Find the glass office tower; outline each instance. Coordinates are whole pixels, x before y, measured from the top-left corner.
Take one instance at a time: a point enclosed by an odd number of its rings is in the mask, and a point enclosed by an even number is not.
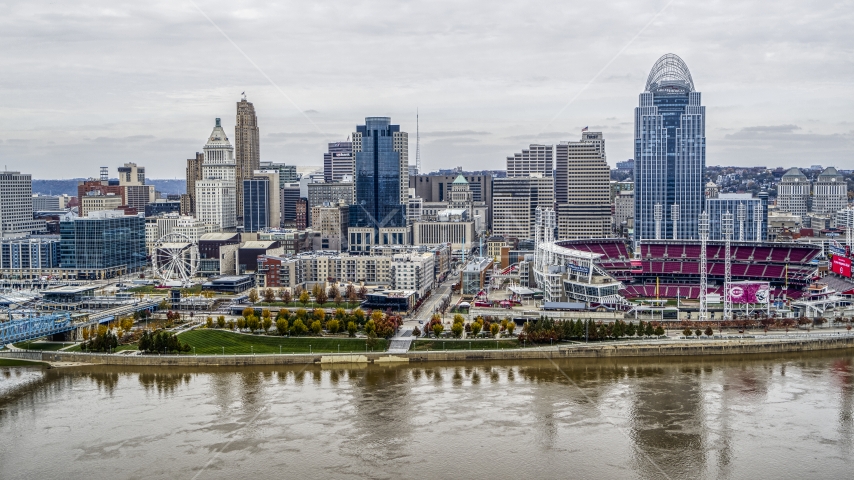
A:
[[[635,111],[635,241],[650,239],[698,239],[698,218],[704,206],[703,176],[705,167],[705,111],[701,103],[701,94],[695,90],[691,75],[684,61],[674,54],[666,54],[657,61],[650,72],[644,92],[640,94],[639,106]]]
[[[257,232],[270,227],[277,227],[280,225],[270,225],[268,221],[270,216],[269,208],[270,206],[271,188],[276,188],[277,185],[271,186],[268,178],[261,177],[257,177],[243,180],[243,209],[244,231],[249,232]]]
[[[107,278],[145,268],[147,264],[145,237],[145,218],[140,216],[129,216],[120,211],[94,211],[88,217],[63,218],[60,224],[60,264],[63,269],[77,270],[79,279]]]
[[[355,155],[355,172],[356,194],[355,203],[350,209],[350,227],[373,228],[377,236],[380,228],[407,226],[403,193],[408,186],[408,160],[406,150],[408,146],[406,133],[400,131],[399,125],[390,125],[390,117],[366,117],[366,125],[358,125],[353,140],[353,148]],[[402,173],[405,168],[407,173]]]

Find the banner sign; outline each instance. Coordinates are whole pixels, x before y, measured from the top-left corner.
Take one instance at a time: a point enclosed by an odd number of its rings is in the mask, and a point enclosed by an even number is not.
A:
[[[736,283],[731,283],[727,294],[731,303],[748,304],[768,304],[770,297],[770,288],[768,283],[756,282],[740,282]]]
[[[847,258],[842,256],[834,255],[831,261],[831,271],[845,277],[851,278],[852,274],[851,267],[851,260]]]

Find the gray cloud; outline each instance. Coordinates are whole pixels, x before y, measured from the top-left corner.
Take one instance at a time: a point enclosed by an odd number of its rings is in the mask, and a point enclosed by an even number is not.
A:
[[[422,132],[421,135],[426,138],[443,137],[449,137],[472,136],[482,136],[491,135],[491,133],[485,131],[463,130],[459,130],[457,131],[442,131]]]
[[[854,10],[847,3],[782,0],[769,9],[767,2],[716,3],[674,2],[589,85],[585,86],[665,4],[667,0],[645,0],[613,6],[582,2],[566,9],[544,0],[500,2],[398,2],[383,0],[355,4],[348,8],[322,3],[206,0],[197,4],[277,84],[274,88],[192,5],[156,0],[145,2],[94,0],[83,3],[37,1],[8,3],[0,20],[4,67],[0,72],[0,130],[7,139],[0,149],[10,167],[47,178],[97,175],[97,167],[132,161],[145,165],[151,178],[183,176],[184,160],[201,150],[217,116],[233,139],[235,104],[244,90],[255,104],[262,133],[262,159],[318,165],[329,140],[344,139],[366,116],[387,115],[410,134],[410,158],[414,159],[415,110],[420,110],[423,161],[427,169],[455,166],[483,168],[530,144],[577,139],[582,126],[600,127],[606,136],[609,159],[632,157],[631,127],[638,99],[650,67],[661,54],[672,51],[683,56],[707,107],[708,163],[787,165],[813,162],[854,169],[849,118],[854,109],[853,68],[850,46],[854,41]],[[797,124],[801,130],[768,130]],[[439,139],[468,139],[439,144]],[[577,99],[555,117],[576,94]]]

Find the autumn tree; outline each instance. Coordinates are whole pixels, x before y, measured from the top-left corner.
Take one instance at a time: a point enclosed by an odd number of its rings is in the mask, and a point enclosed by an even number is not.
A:
[[[358,327],[356,323],[352,321],[349,321],[347,325],[347,330],[350,337],[355,337]]]
[[[480,322],[475,322],[471,324],[471,332],[472,336],[476,337],[480,332],[483,326]],[[454,325],[456,326],[456,322]]]
[[[413,331],[412,333],[413,337],[418,338],[420,337],[422,333],[418,326],[416,326]]]
[[[245,327],[246,329],[246,318],[244,317],[239,317],[237,320],[237,326],[238,330],[243,330]]]
[[[509,335],[513,335],[513,333],[516,327],[516,323],[513,321],[509,321],[506,328],[509,334]]]
[[[313,315],[312,315],[314,320],[322,322],[325,321],[326,315],[325,310],[322,308],[315,308],[313,311]]]
[[[292,334],[297,335],[303,335],[308,331],[308,327],[304,323],[302,319],[298,318],[292,323],[291,330]]]
[[[269,311],[265,310],[266,315],[265,316],[262,312],[262,327],[265,333],[267,333],[272,325],[272,319],[270,314]]]
[[[225,327],[226,323],[225,317],[221,315],[217,317],[217,327],[221,329]]]
[[[357,323],[358,324],[363,324],[365,321],[365,313],[361,308],[357,308],[352,312],[353,316]]]
[[[333,283],[329,288],[327,292],[327,297],[331,299],[335,299],[337,297],[341,297],[341,293],[339,288],[336,283]]]
[[[707,336],[711,336],[713,335],[713,331],[711,327],[712,326],[708,326],[705,331],[705,335]]]
[[[323,288],[319,288],[318,287],[316,295],[315,293],[315,298],[318,304],[322,306],[324,304],[328,301],[328,297],[325,289]]]
[[[291,303],[293,299],[291,293],[288,289],[283,288],[279,290],[278,295],[280,300],[287,305]]]
[[[497,336],[500,330],[500,325],[496,323],[492,323],[490,326],[490,331],[493,337]]]
[[[700,337],[702,334],[702,332],[699,328],[694,331],[696,332],[694,332],[697,337]]]
[[[322,325],[320,321],[315,320],[311,325],[311,329],[312,331],[315,335],[319,335],[320,334],[322,329]]]
[[[462,335],[464,329],[463,324],[464,323],[454,323],[451,329],[452,333],[455,338],[460,338]]]
[[[440,323],[435,323],[432,328],[434,334],[437,339],[441,335],[444,330],[444,326]]]
[[[682,331],[682,332],[685,337],[688,337],[692,335],[692,331],[691,328],[687,327]]]
[[[206,320],[206,328],[213,328],[214,323],[212,317],[207,317]]]
[[[275,298],[275,293],[272,288],[267,287],[263,292],[264,301],[267,303],[270,303],[274,302]]]
[[[299,300],[303,305],[304,306],[308,303],[310,299],[310,294],[306,291],[302,291],[299,296]]]
[[[345,290],[345,295],[349,302],[355,303],[357,301],[358,297],[355,286],[351,283],[348,283]]]
[[[366,321],[364,328],[366,334],[369,335],[375,335],[376,333],[376,327],[375,323],[373,319]]]
[[[327,322],[326,328],[328,332],[333,334],[337,333],[340,329],[340,324],[339,320],[335,319],[334,319]]]
[[[259,329],[260,325],[260,323],[259,318],[254,315],[252,315],[246,319],[246,326],[249,328],[250,332],[254,332]]]
[[[248,294],[248,300],[253,304],[258,302],[259,298],[257,291],[253,288],[252,290],[251,288]]]
[[[287,334],[288,333],[289,323],[287,319],[283,318],[278,318],[276,321],[276,328],[278,333],[283,336]]]
[[[358,293],[358,298],[364,301],[366,297],[368,292],[367,287],[363,285],[359,288]]]

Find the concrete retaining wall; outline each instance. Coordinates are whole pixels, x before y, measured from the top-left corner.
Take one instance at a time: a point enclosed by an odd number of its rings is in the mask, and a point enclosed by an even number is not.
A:
[[[47,361],[130,366],[233,366],[354,363],[421,362],[459,362],[475,360],[515,360],[580,358],[691,356],[763,354],[773,354],[845,349],[854,349],[854,335],[836,338],[777,340],[734,340],[624,344],[571,345],[552,348],[541,348],[473,351],[469,350],[414,352],[402,354],[390,354],[383,352],[354,355],[348,354],[218,355],[205,356],[181,355],[137,355],[10,351],[0,352],[0,357]]]

